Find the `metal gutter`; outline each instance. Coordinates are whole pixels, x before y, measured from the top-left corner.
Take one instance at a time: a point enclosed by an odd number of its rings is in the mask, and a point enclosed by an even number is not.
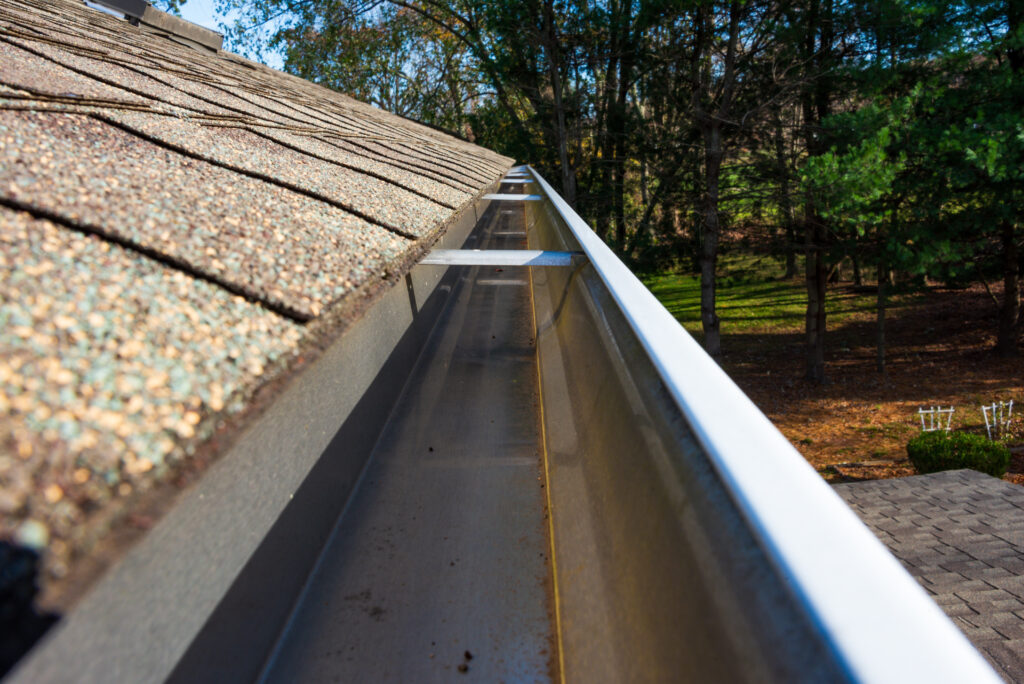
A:
[[[637,340],[731,498],[769,558],[836,659],[836,663],[852,680],[870,682],[997,682],[1001,680],[955,625],[736,385],[602,241],[534,169],[527,167],[559,218],[584,253]],[[553,519],[558,523],[559,509],[553,509]]]
[[[177,677],[179,681],[254,681],[350,493],[354,491],[381,429],[452,291],[452,277],[440,268],[416,270],[381,294],[370,308],[281,390],[267,410],[247,427],[165,517],[20,661],[4,682],[164,682]],[[453,220],[437,246],[455,248],[473,240],[470,232],[491,204],[480,198]]]
[[[340,681],[423,682],[452,681],[466,675],[471,681],[551,681],[554,662],[548,581],[550,576],[541,476],[541,444],[531,292],[522,267],[502,268],[480,265],[449,268],[457,277],[449,300],[378,441],[359,486],[326,546],[259,681],[264,684]],[[527,245],[523,208],[517,212],[491,211],[474,231],[475,254],[516,252]],[[192,683],[210,672],[207,668],[175,680]],[[420,265],[411,270],[439,272],[442,268]]]
[[[543,198],[539,195],[514,194],[508,193],[493,193],[484,197],[487,199],[505,201],[538,201]]]

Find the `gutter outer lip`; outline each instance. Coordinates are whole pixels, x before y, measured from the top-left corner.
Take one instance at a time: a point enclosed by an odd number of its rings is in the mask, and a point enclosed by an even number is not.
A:
[[[867,682],[1002,682],[995,671],[931,598],[765,416],[663,306],[532,166],[526,166],[580,245],[639,340],[664,383],[760,543],[852,679]]]

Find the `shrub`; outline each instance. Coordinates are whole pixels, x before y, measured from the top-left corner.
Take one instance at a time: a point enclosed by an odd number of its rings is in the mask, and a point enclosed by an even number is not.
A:
[[[909,441],[907,445],[908,456],[917,471],[922,474],[964,468],[973,469],[997,477],[1002,477],[1009,465],[1010,453],[1004,444],[989,441],[983,436],[958,432],[935,431],[922,433]]]

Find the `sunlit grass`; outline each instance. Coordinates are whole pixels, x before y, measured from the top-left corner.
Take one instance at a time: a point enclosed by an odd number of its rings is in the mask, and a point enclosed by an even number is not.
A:
[[[807,298],[805,284],[802,278],[782,280],[783,268],[776,262],[747,255],[730,255],[722,260],[717,292],[717,313],[722,322],[722,334],[761,330],[765,332],[797,332],[803,329]],[[663,274],[643,279],[647,286],[670,312],[690,333],[701,333],[700,308],[700,278],[693,274]],[[876,297],[873,292],[855,292],[849,287],[830,287],[825,306],[830,327],[855,316],[875,311]],[[904,304],[902,297],[895,304]]]

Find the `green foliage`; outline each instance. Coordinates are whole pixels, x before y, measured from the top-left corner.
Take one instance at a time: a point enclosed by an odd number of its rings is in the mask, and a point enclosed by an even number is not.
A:
[[[150,0],[151,2],[156,8],[169,13],[180,16],[180,11],[186,0]]]
[[[964,284],[980,278],[1000,278],[1004,267],[1000,257],[999,230],[1006,222],[1019,223],[1024,211],[1024,91],[1021,73],[999,56],[1006,47],[995,28],[986,41],[976,37],[967,47],[948,40],[945,51],[926,64],[896,62],[884,71],[888,80],[864,105],[828,118],[824,125],[833,145],[827,152],[807,160],[802,171],[802,189],[834,227],[841,243],[863,249],[865,237],[869,238],[867,257],[908,274],[927,274],[950,284]],[[865,72],[882,73],[876,64]]]
[[[991,442],[983,436],[958,432],[933,431],[923,433],[911,439],[907,445],[908,456],[917,471],[922,474],[966,468],[976,470],[1000,478],[1007,470],[1010,459],[1010,453],[1005,445],[997,442]]]
[[[1024,230],[1024,33],[1019,0],[870,0],[775,2],[769,0],[491,1],[459,0],[217,0],[229,48],[254,57],[274,49],[284,56],[286,70],[413,119],[444,128],[538,168],[627,263],[646,274],[704,261],[711,273],[719,247],[756,235],[795,276],[796,254],[811,253],[807,307],[817,312],[815,275],[850,257],[869,281],[893,271],[900,286],[879,288],[879,312],[892,292],[937,278],[951,284],[1013,282],[1012,254]],[[809,355],[826,338],[809,330]],[[159,0],[172,10],[180,0]]]
[[[283,7],[279,2],[266,3],[258,7],[222,0],[222,4],[243,10],[242,17],[228,32],[228,39],[233,48],[257,54],[268,48],[283,53],[286,71],[345,93],[386,110],[463,135],[467,112],[486,96],[486,89],[479,86],[480,75],[469,54],[467,46],[454,35],[413,10],[386,3],[371,11],[359,12],[357,7],[337,2],[307,3],[274,19],[267,12],[270,7]]]
[[[915,102],[920,96],[922,89],[918,88],[908,96],[886,103],[872,103],[858,110],[834,116],[828,121],[833,137],[846,139],[845,144],[835,145],[825,153],[807,160],[800,179],[806,192],[814,197],[819,213],[840,226],[844,225],[863,237],[869,230],[888,223],[895,183],[907,166],[907,155],[894,141],[912,115]]]

